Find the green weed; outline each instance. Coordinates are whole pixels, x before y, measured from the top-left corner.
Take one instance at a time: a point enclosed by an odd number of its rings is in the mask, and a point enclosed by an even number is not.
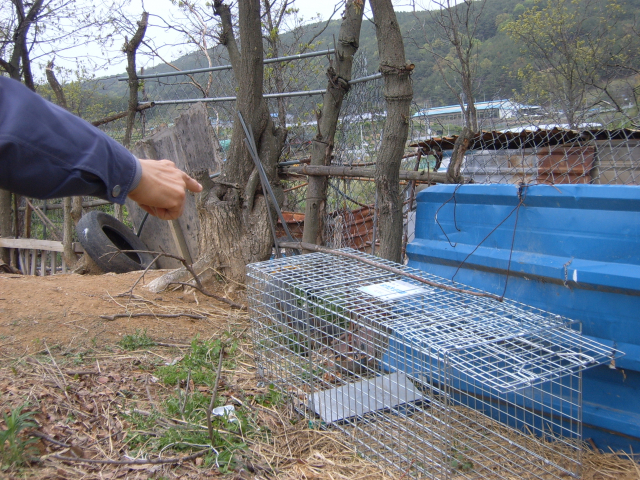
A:
[[[474,464],[467,456],[468,448],[464,447],[462,452],[459,451],[457,442],[454,442],[450,459],[450,465],[453,470],[460,470],[464,472],[468,472],[474,468]]]
[[[124,335],[122,339],[117,343],[120,347],[126,350],[137,350],[155,346],[156,342],[147,335],[146,330],[142,330],[136,329],[135,333],[130,335]]]
[[[283,395],[273,384],[269,384],[267,393],[263,394],[255,395],[254,399],[257,403],[263,406],[267,407],[279,405],[283,399]]]
[[[208,409],[216,376],[217,365],[221,349],[224,343],[227,360],[222,361],[226,368],[231,370],[235,365],[232,355],[237,349],[237,341],[229,338],[209,341],[200,341],[196,338],[192,343],[189,352],[179,361],[172,365],[160,366],[154,373],[164,385],[175,385],[174,393],[163,401],[156,412],[149,416],[133,414],[127,417],[135,429],[127,444],[132,453],[139,449],[143,453],[157,451],[191,452],[195,449],[214,447],[203,458],[203,467],[216,466],[222,474],[234,471],[235,466],[235,452],[248,449],[244,438],[262,434],[253,413],[239,406],[232,415],[219,416],[213,415],[211,419],[214,432],[212,440],[206,428]],[[159,427],[161,417],[182,419],[182,424]],[[227,397],[218,395],[215,407],[223,405],[227,402]],[[187,390],[187,378],[194,383]],[[225,390],[221,385],[219,392]],[[205,386],[209,388],[197,389]]]
[[[191,350],[182,360],[173,365],[161,367],[155,372],[159,379],[166,385],[176,385],[180,382],[185,382],[190,373],[190,378],[196,384],[202,384],[212,386],[215,380],[215,369],[222,345],[222,340],[218,339],[214,340],[201,342],[197,338],[192,341]],[[228,343],[225,350],[227,355],[231,356],[237,348],[237,342],[233,341]],[[230,370],[236,365],[231,361],[227,361],[223,365]]]
[[[30,428],[37,427],[36,423],[31,420],[33,416],[33,412],[22,412],[26,405],[14,408],[9,414],[3,413],[3,418],[6,428],[0,431],[0,465],[4,471],[21,466],[26,463],[26,457],[29,450],[29,445],[37,440],[35,439],[25,439],[20,436],[21,432]]]

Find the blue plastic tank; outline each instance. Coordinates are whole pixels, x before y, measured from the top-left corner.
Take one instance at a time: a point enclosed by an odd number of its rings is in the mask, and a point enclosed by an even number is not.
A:
[[[583,334],[621,350],[626,355],[610,364],[585,371],[583,375],[583,438],[593,440],[598,448],[640,452],[640,187],[629,186],[582,185],[528,186],[506,185],[438,185],[418,193],[415,240],[406,247],[410,266],[443,277],[565,316],[582,322]]]

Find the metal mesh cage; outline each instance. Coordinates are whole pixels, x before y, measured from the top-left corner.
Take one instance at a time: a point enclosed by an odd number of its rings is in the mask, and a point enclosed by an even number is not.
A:
[[[314,426],[337,428],[349,436],[364,455],[387,462],[401,471],[422,478],[564,478],[579,475],[581,440],[581,370],[613,359],[619,352],[581,336],[578,322],[509,300],[499,302],[471,288],[461,292],[422,283],[436,283],[460,289],[449,281],[346,248],[336,255],[314,254],[290,257],[248,265],[248,288],[253,337],[260,374],[289,397]]]

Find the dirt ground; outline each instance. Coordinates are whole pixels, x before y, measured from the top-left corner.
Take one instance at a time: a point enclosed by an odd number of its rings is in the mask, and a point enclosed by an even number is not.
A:
[[[239,323],[248,326],[245,314],[233,314],[226,305],[199,294],[178,291],[153,294],[144,288],[143,284],[161,275],[162,271],[152,271],[135,289],[134,293],[144,298],[144,302],[129,299],[118,295],[128,292],[140,276],[139,272],[86,276],[73,274],[41,277],[4,274],[0,275],[0,354],[10,358],[20,355],[27,355],[41,350],[45,341],[49,346],[56,345],[65,350],[75,350],[92,347],[97,349],[116,342],[124,335],[146,329],[149,335],[156,341],[179,344],[189,343],[197,335],[206,339],[216,336],[222,330]],[[197,314],[207,312],[205,319],[148,317],[121,318],[111,321],[100,318],[126,312],[127,307],[137,312],[182,313]]]
[[[32,415],[33,424],[21,433],[21,438],[34,437],[35,455],[17,469],[0,468],[0,478],[87,479],[145,478],[320,479],[393,479],[408,478],[371,463],[355,453],[347,440],[334,432],[309,428],[309,424],[283,405],[255,402],[271,393],[256,374],[249,335],[249,320],[246,312],[195,292],[186,292],[181,289],[153,294],[144,285],[164,272],[150,272],[131,290],[140,277],[140,272],[91,276],[67,275],[40,277],[0,274],[0,414],[7,415],[21,406]],[[233,471],[224,472],[200,458],[185,458],[203,447],[186,450],[148,451],[149,457],[131,456],[130,441],[143,434],[148,441],[187,423],[166,413],[151,415],[177,391],[154,380],[154,368],[179,362],[189,351],[189,344],[197,337],[199,341],[215,340],[226,336],[237,340],[234,369],[222,369],[220,394],[226,402],[244,411],[258,432],[270,432],[265,437],[246,438],[246,449],[236,454]],[[637,464],[610,454],[586,453],[583,479],[640,479],[640,469]],[[220,283],[210,287],[211,292],[245,305],[244,292]],[[122,346],[123,337],[143,334],[156,344],[128,350]],[[138,418],[153,416],[145,429],[131,419],[134,412]],[[164,464],[137,463],[152,458],[156,460],[169,457],[178,460]],[[191,389],[210,396],[211,388],[194,385],[191,379]],[[8,427],[6,418],[0,421],[0,433]],[[190,390],[187,378],[185,394]]]
[[[303,422],[293,423],[284,419],[289,413],[260,406],[248,400],[268,391],[256,376],[248,333],[249,323],[247,313],[193,291],[186,293],[181,289],[155,294],[143,287],[163,271],[150,272],[131,292],[141,273],[83,276],[74,274],[42,277],[0,274],[0,412],[5,414],[28,401],[38,427],[36,433],[46,435],[36,444],[43,460],[9,471],[0,470],[0,478],[206,478],[219,476],[237,479],[260,478],[371,478],[395,478],[382,469],[363,460],[330,433],[306,429]],[[166,465],[118,465],[60,461],[53,456],[67,456],[79,449],[85,459],[127,460],[127,435],[131,436],[131,427],[120,413],[113,412],[124,405],[119,401],[123,394],[142,399],[135,405],[142,411],[151,410],[175,392],[158,384],[149,384],[150,372],[159,365],[169,365],[183,358],[194,338],[204,341],[220,338],[225,332],[240,340],[237,365],[233,372],[223,370],[221,396],[246,399],[243,408],[254,411],[257,423],[281,434],[267,443],[253,442],[234,473],[221,474],[216,468],[206,468],[197,459]],[[127,352],[117,345],[124,337],[143,332],[157,345]],[[226,285],[221,283],[209,287],[211,292],[245,305],[243,290],[231,295]],[[151,314],[111,319],[116,314]],[[7,426],[0,420],[0,431]],[[178,314],[191,316],[161,317]],[[212,393],[198,386],[206,395]]]

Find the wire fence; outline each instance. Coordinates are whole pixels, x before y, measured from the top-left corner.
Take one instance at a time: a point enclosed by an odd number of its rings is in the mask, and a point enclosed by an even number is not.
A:
[[[472,140],[462,162],[461,173],[465,183],[637,185],[640,181],[640,131],[628,127],[639,124],[640,114],[632,105],[619,111],[592,109],[584,116],[589,121],[578,125],[568,125],[562,113],[550,108],[522,105],[510,100],[497,99],[477,104],[480,131]],[[152,135],[158,129],[168,126],[195,101],[206,101],[210,121],[220,146],[220,157],[225,158],[230,142],[235,112],[236,84],[232,70],[219,68],[229,62],[224,57],[216,59],[217,71],[166,76],[142,74],[144,84],[139,93],[139,102],[155,102],[155,106],[140,113],[135,124],[133,142]],[[325,72],[329,64],[329,54],[325,50],[321,55],[265,64],[265,94],[274,123],[288,128],[288,138],[280,159],[282,165],[302,164],[310,158],[311,142],[317,132],[317,119],[326,86]],[[352,78],[366,80],[353,83],[344,101],[338,125],[331,165],[374,168],[382,139],[385,119],[385,103],[382,80],[367,63],[365,52],[360,51],[354,62]],[[375,255],[377,240],[377,207],[375,183],[371,178],[334,177],[329,177],[323,232],[324,245],[335,248],[349,247]],[[416,103],[412,109],[410,132],[401,169],[427,173],[446,172],[457,136],[462,130],[462,117],[459,107],[424,108]],[[290,176],[283,180],[285,197],[282,209],[292,235],[298,239],[302,237],[307,186],[307,178]],[[414,239],[416,194],[430,183],[401,180],[404,219],[403,240],[405,246]],[[32,235],[53,240],[56,229],[62,230],[61,207],[56,204],[45,213],[54,229],[34,213],[31,220]],[[117,92],[126,106],[127,83],[111,77],[100,81],[101,89]],[[124,137],[125,118],[100,127],[118,141]],[[294,95],[272,97],[287,92]],[[35,202],[44,209],[45,202]],[[281,69],[276,76],[276,65]]]

